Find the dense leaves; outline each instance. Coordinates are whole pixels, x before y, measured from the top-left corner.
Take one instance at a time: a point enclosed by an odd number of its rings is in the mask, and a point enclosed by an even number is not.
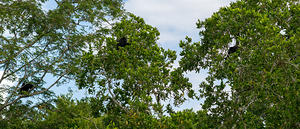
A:
[[[299,119],[299,105],[300,101],[299,90],[299,41],[300,29],[299,20],[300,8],[299,1],[293,0],[283,0],[271,1],[267,0],[251,1],[242,0],[231,4],[231,6],[222,8],[205,21],[200,21],[196,24],[200,30],[201,42],[192,43],[190,38],[180,44],[183,49],[181,62],[180,63],[182,69],[186,71],[192,70],[209,69],[209,75],[206,80],[200,86],[201,97],[206,99],[203,108],[210,111],[218,127],[222,128],[226,127],[247,128],[260,128],[264,127],[273,128],[295,128],[300,127]],[[237,52],[232,53],[228,52],[231,46],[238,46]]]
[[[55,1],[57,5],[56,8],[47,11],[43,10],[41,6],[47,1],[43,0],[26,0],[26,1],[5,0],[0,2],[0,70],[4,72],[0,78],[1,90],[1,99],[0,112],[5,108],[23,98],[36,95],[47,92],[52,87],[70,79],[68,75],[73,70],[72,67],[77,64],[72,63],[82,52],[83,47],[84,48],[97,37],[98,33],[96,32],[108,27],[106,27],[107,22],[118,18],[123,15],[122,5],[122,1],[118,0],[106,0],[96,1],[92,0],[82,1],[71,1],[65,0],[59,1]],[[30,83],[34,85],[33,90],[27,91],[26,94],[19,95],[18,89],[25,83]],[[9,80],[15,83],[13,86],[6,86],[3,80]],[[53,82],[46,82],[44,78],[52,78]],[[2,94],[8,94],[8,97],[4,98]]]
[[[192,110],[186,110],[175,113],[171,113],[170,116],[164,116],[159,119],[150,114],[144,113],[133,113],[129,115],[121,114],[113,116],[111,115],[103,114],[99,116],[92,113],[97,109],[92,108],[98,103],[92,98],[85,98],[81,100],[71,100],[71,96],[66,96],[58,97],[54,104],[57,106],[50,108],[45,108],[47,107],[32,109],[27,109],[27,115],[22,115],[30,118],[10,117],[15,119],[6,119],[1,121],[0,128],[41,128],[45,129],[52,128],[50,129],[63,128],[81,128],[85,129],[96,128],[100,129],[105,128],[129,128],[127,129],[136,128],[155,128],[159,129],[163,128],[170,129],[175,129],[179,127],[184,128],[190,128],[194,129],[203,128],[208,128],[213,127],[212,123],[209,121],[207,113],[204,111],[193,112]],[[13,108],[17,108],[21,109],[22,107],[18,106]],[[42,109],[42,112],[38,111]],[[20,115],[19,113],[14,115]]]
[[[176,71],[172,71],[172,64],[176,58],[176,54],[175,51],[165,50],[157,45],[156,42],[158,39],[159,33],[156,28],[154,28],[146,24],[142,18],[130,14],[129,17],[123,19],[114,25],[111,30],[107,32],[112,36],[108,37],[104,37],[100,39],[101,43],[97,44],[94,44],[94,47],[90,48],[90,51],[85,53],[79,61],[81,65],[78,67],[77,78],[77,83],[80,87],[89,89],[91,93],[95,93],[97,97],[104,98],[108,101],[108,105],[103,105],[106,111],[117,115],[121,112],[127,112],[125,113],[136,112],[151,113],[152,109],[157,115],[162,115],[163,111],[163,107],[162,102],[173,97],[176,105],[180,104],[184,101],[183,94],[186,92],[192,92],[191,86],[187,79],[183,77],[181,72]],[[118,39],[122,38],[126,37],[129,44],[123,47],[117,47]]]
[[[170,129],[185,128],[191,129],[208,128],[300,128],[299,63],[300,9],[299,0],[241,0],[221,9],[206,20],[197,22],[197,26],[200,31],[200,42],[194,42],[188,37],[178,45],[182,48],[179,68],[173,67],[176,56],[176,52],[172,50],[166,50],[158,45],[159,33],[157,29],[147,24],[142,18],[122,10],[122,0],[89,0],[81,1],[55,0],[57,7],[49,10],[42,10],[41,6],[46,0],[32,0],[24,1],[2,0],[0,4],[0,70],[5,71],[0,79],[1,88],[0,93],[0,128],[87,128],[101,129],[106,128],[166,128]],[[56,96],[48,90],[54,86],[74,79],[79,89],[87,89],[89,97],[83,97],[78,100],[73,99],[71,94]],[[184,72],[193,71],[199,72],[204,69],[208,70],[208,75],[205,81],[200,84],[199,92],[192,90],[192,86]],[[187,108],[181,111],[174,111],[173,107],[180,105],[190,98],[203,98],[202,110],[196,111]],[[14,86],[6,86],[2,84],[3,80],[10,80],[14,82]],[[30,84],[34,87],[20,91],[20,85]],[[39,94],[37,101],[31,98],[25,98]],[[45,81],[47,77],[55,81],[50,83]],[[8,97],[4,97],[4,93],[8,93]]]

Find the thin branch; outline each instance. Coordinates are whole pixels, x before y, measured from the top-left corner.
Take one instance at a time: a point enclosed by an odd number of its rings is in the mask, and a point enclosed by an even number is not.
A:
[[[4,107],[7,103],[8,105],[8,103],[13,96],[14,98],[14,93],[17,93],[17,90],[20,88],[18,88],[20,85],[22,81],[19,81],[17,85],[13,91],[12,90],[12,95],[11,93],[7,99],[6,98],[4,105],[3,103]],[[25,80],[23,79],[27,78],[27,76],[25,73],[21,80]],[[0,108],[0,112],[2,109],[3,108]],[[33,73],[32,72],[32,74],[33,74]]]
[[[47,91],[59,82],[62,78],[62,77],[66,75],[66,73],[65,73],[59,77],[52,85],[45,89],[41,91],[32,93],[30,96],[31,96],[35,95],[40,94]]]
[[[270,73],[272,73],[274,69],[275,65],[276,67],[276,62],[274,62],[271,68]]]
[[[88,118],[83,116],[84,119],[88,120],[93,123],[96,129],[98,129],[97,125],[96,124],[93,120],[90,119],[92,118]]]
[[[5,37],[1,35],[0,38],[4,39],[6,42],[10,42],[8,41],[10,40]]]
[[[46,49],[49,45],[49,43],[44,47],[43,51],[42,51],[34,58],[27,63],[29,63],[33,62],[35,60],[39,57],[45,52],[46,52]],[[4,79],[10,76],[19,71],[27,65],[28,64],[25,64],[23,65],[14,71],[7,75],[2,78]]]
[[[22,95],[18,97],[16,97],[18,98],[9,103],[6,101],[7,102],[0,107],[0,112],[6,107],[10,105],[15,103],[22,98],[28,97],[36,95],[43,93],[47,91],[60,81],[65,74],[66,76],[66,73],[63,74],[51,85],[47,88],[41,91],[35,92],[29,95]]]
[[[52,85],[45,89],[41,91],[35,92],[29,95],[22,95],[16,98],[16,99],[9,103],[10,99],[15,95],[11,94],[5,102],[0,108],[0,112],[5,108],[10,105],[13,104],[22,98],[28,97],[36,95],[43,93],[47,91],[60,81],[65,74],[66,76],[66,73],[65,73],[61,75]],[[16,56],[20,54],[21,52],[25,50],[25,48],[31,47],[33,45],[42,38],[42,37],[45,34],[41,35],[32,43],[26,46],[16,54]],[[68,49],[69,48],[65,48],[62,53],[61,55],[56,61],[52,62],[52,66],[53,65],[62,59]],[[11,73],[4,77],[4,79],[10,76],[16,72],[20,70],[28,64],[24,64],[23,66]],[[40,80],[40,81],[44,78],[47,73],[48,70],[45,70],[44,74]],[[28,62],[30,63],[40,56],[41,55],[43,54],[39,54],[39,55],[35,57],[35,58]],[[28,77],[28,75],[24,74],[23,79]],[[42,53],[45,52],[46,47],[47,49],[48,44],[47,44]],[[31,75],[30,76],[38,72],[38,71],[31,73]],[[21,81],[20,80],[17,86],[18,87],[20,85]],[[15,94],[18,88],[16,88],[14,91]]]
[[[2,75],[0,79],[0,85],[4,79],[4,75],[5,75],[8,69],[9,65],[9,63],[6,63],[5,66],[5,68]]]
[[[42,81],[45,76],[48,72],[48,70],[45,70],[44,74],[42,75],[39,81],[40,83]]]
[[[48,88],[44,90],[39,92],[35,92],[30,95],[25,95],[27,96],[22,95],[20,96],[16,99],[10,103],[7,102],[13,97],[13,94],[9,96],[3,105],[0,109],[0,111],[2,110],[9,105],[10,105],[16,102],[22,98],[28,97],[42,93],[48,90],[56,84],[65,74],[63,75],[54,83]],[[67,50],[67,48],[65,48],[62,54],[58,59],[57,61],[61,60],[64,54]],[[20,80],[15,90],[14,91],[15,94],[16,92],[21,81]],[[24,76],[22,79],[29,77],[25,75]],[[33,72],[30,76],[38,72],[36,71],[37,72]],[[47,72],[45,72],[43,76],[41,77],[45,78],[44,77],[46,73]],[[53,66],[55,62],[56,64],[56,61],[55,60],[52,64]],[[34,59],[30,61],[36,60]],[[21,66],[23,67],[26,65]],[[46,71],[48,70],[44,70]]]
[[[116,104],[122,109],[126,112],[129,113],[128,109],[127,109],[120,104],[115,98],[115,96],[112,92],[110,86],[111,88],[111,80],[109,80],[108,84],[109,82],[108,86],[108,90],[111,96],[110,97],[113,101],[115,104]]]
[[[46,33],[42,33],[44,34],[39,35],[36,40],[35,40],[31,43],[25,46],[19,51],[15,54],[14,54],[13,58],[16,57],[27,48],[31,47],[32,46],[40,40]],[[10,60],[7,59],[5,60],[0,61],[0,64],[5,63]]]

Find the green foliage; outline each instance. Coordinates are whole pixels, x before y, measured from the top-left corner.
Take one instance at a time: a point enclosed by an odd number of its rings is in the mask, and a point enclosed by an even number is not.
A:
[[[203,108],[211,112],[212,119],[218,128],[260,128],[264,127],[271,128],[300,128],[299,115],[299,105],[300,101],[299,90],[299,39],[300,31],[299,26],[300,16],[300,8],[299,1],[295,0],[280,0],[274,1],[266,0],[248,1],[244,0],[233,3],[228,7],[221,8],[220,10],[204,21],[198,21],[197,26],[200,30],[201,41],[195,43],[189,38],[179,44],[184,50],[180,53],[183,57],[180,62],[181,69],[185,71],[205,69],[209,69],[209,75],[206,79],[206,82],[201,83],[200,88],[201,97],[206,99]],[[228,48],[236,44],[239,47],[237,52],[231,54],[227,54]]]
[[[40,103],[38,103],[33,106],[31,101],[28,101],[25,103],[21,101],[19,101],[9,106],[10,107],[6,110],[3,110],[1,113],[0,128],[6,129],[15,128],[25,128],[23,129],[32,128],[39,128],[39,126],[38,121],[39,123],[42,119],[43,121],[43,114],[42,114],[45,110],[49,110],[53,108],[53,105],[50,103],[53,101],[47,101]]]
[[[152,114],[151,110],[153,110],[155,114],[161,116],[164,111],[161,102],[171,98],[175,98],[175,104],[178,105],[184,101],[183,93],[188,92],[193,93],[191,86],[187,79],[182,76],[182,72],[178,71],[179,70],[172,71],[172,65],[176,57],[176,51],[165,50],[157,45],[156,42],[158,39],[159,33],[156,28],[146,24],[142,18],[130,14],[129,16],[116,23],[111,30],[105,32],[111,36],[109,37],[100,37],[99,42],[92,45],[88,52],[85,52],[78,62],[80,65],[77,72],[75,73],[77,82],[80,88],[85,88],[89,89],[90,93],[94,93],[104,100],[100,100],[104,103],[109,102],[105,105],[101,105],[107,113],[113,115],[112,119],[117,119],[123,113],[132,114],[129,112],[135,112],[143,114]],[[128,45],[117,50],[117,40],[123,37],[127,37]]]
[[[44,128],[106,128],[120,128],[124,129],[141,128],[154,128],[159,129],[163,128],[170,129],[181,127],[182,128],[192,128],[196,129],[201,128],[208,128],[213,127],[206,112],[204,111],[193,112],[192,110],[188,110],[180,111],[175,113],[171,113],[170,116],[164,116],[161,118],[154,117],[153,115],[147,113],[137,112],[132,112],[128,114],[115,114],[114,116],[110,114],[104,114],[100,112],[101,115],[95,116],[93,114],[94,109],[92,108],[95,103],[94,98],[86,98],[79,101],[75,101],[70,99],[70,97],[63,96],[56,99],[56,108],[48,109],[43,113],[38,114],[44,117],[41,119],[28,123],[32,126],[27,126],[25,127]],[[26,124],[27,122],[22,121]]]
[[[5,112],[5,116],[0,122],[1,128],[20,128],[41,129],[39,128],[48,129],[74,128],[90,129],[91,128],[105,128],[103,124],[103,120],[104,116],[97,117],[93,116],[92,103],[91,99],[85,99],[74,101],[76,100],[71,100],[71,96],[62,96],[55,99],[54,106],[48,106],[44,104],[35,107],[31,107],[30,104],[26,104],[17,103],[11,106],[8,112]]]
[[[177,129],[177,128],[190,129],[199,129],[208,128],[212,128],[214,127],[212,123],[210,122],[209,117],[206,111],[199,111],[195,112],[191,110],[185,110],[174,113],[171,113],[170,116],[167,116],[162,119],[162,128]]]
[[[79,101],[77,101],[71,100],[71,97],[62,96],[57,99],[55,103],[56,107],[55,108],[50,110],[46,110],[46,114],[44,114],[44,119],[36,123],[39,125],[39,128],[52,128],[50,129],[57,128],[82,128],[86,129],[98,127],[102,127],[102,118],[100,117],[96,118],[92,116],[92,110],[91,106],[90,101],[89,99],[83,99]]]
[[[197,22],[197,26],[200,30],[201,41],[193,43],[191,38],[186,37],[186,41],[181,41],[180,46],[183,50],[181,54],[180,67],[175,69],[171,67],[176,59],[176,51],[166,50],[157,45],[159,33],[157,29],[149,25],[141,18],[129,13],[124,13],[121,0],[113,0],[57,1],[57,8],[47,11],[42,10],[40,5],[47,0],[16,1],[8,0],[1,0],[0,5],[0,47],[4,49],[0,53],[0,69],[4,69],[4,75],[0,79],[0,84],[5,79],[17,82],[15,86],[1,88],[0,94],[5,93],[9,94],[6,100],[0,97],[0,128],[58,128],[110,128],[150,128],[157,129],[166,128],[170,129],[185,128],[191,129],[206,128],[300,128],[299,100],[299,62],[300,8],[298,0],[243,0],[233,3],[228,7],[224,7],[204,21]],[[54,98],[52,92],[46,92],[53,86],[69,80],[74,78],[78,87],[87,89],[91,97],[78,100],[72,100],[70,95]],[[194,70],[198,72],[202,69],[209,69],[208,76],[205,82],[200,83],[200,96],[196,96],[191,84],[183,73]],[[187,98],[206,99],[200,111],[186,110],[175,112],[167,101],[172,100],[175,106],[182,104]],[[29,82],[35,84],[34,90],[23,94],[18,94],[18,89],[23,82]],[[42,94],[37,102],[28,101],[24,103],[21,98]],[[117,49],[118,40],[125,37],[130,45]],[[47,74],[57,77],[56,81],[52,84],[45,82],[44,78]],[[228,49],[233,46],[238,46],[237,51],[229,54]]]
[[[56,1],[57,7],[47,11],[43,10],[41,6],[47,0],[2,0],[0,4],[0,69],[4,73],[0,78],[0,83],[3,87],[1,90],[1,99],[0,112],[5,108],[23,98],[40,94],[45,93],[53,86],[61,84],[70,79],[70,74],[76,64],[74,63],[75,58],[82,53],[82,49],[86,48],[87,46],[97,38],[99,32],[104,31],[108,22],[119,18],[123,16],[122,0],[106,0],[96,1],[92,0],[80,1],[70,1],[68,0]],[[18,94],[18,90],[25,81],[34,84],[34,90],[22,95]],[[3,86],[3,80],[9,80],[14,82],[15,86]],[[44,77],[49,77],[50,75],[55,82],[46,82]],[[8,93],[8,96],[4,102],[3,93]]]
[[[212,123],[209,120],[208,114],[204,111],[193,112],[192,110],[187,110],[171,113],[170,116],[163,115],[162,118],[158,118],[149,113],[137,112],[131,112],[127,114],[107,114],[100,111],[98,115],[94,115],[95,110],[94,105],[99,103],[93,98],[85,98],[81,100],[72,100],[70,96],[62,96],[55,99],[55,107],[44,107],[32,108],[26,105],[13,106],[10,113],[16,113],[10,115],[16,115],[1,121],[1,128],[28,128],[37,129],[41,128],[46,129],[51,128],[51,129],[74,128],[81,128],[85,129],[96,128],[100,129],[107,128],[120,128],[124,129],[141,128],[152,128],[159,129],[163,128],[168,129],[175,129],[179,127],[182,128],[194,129],[203,128],[209,128],[213,127]],[[26,115],[20,112],[22,111],[26,111]]]

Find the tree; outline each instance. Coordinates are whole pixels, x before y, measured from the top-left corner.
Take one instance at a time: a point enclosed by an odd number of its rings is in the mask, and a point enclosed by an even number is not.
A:
[[[104,128],[102,120],[104,116],[102,116],[94,117],[92,113],[91,99],[85,98],[84,98],[80,100],[72,100],[70,95],[66,95],[68,96],[61,96],[56,99],[55,103],[56,107],[51,109],[45,109],[47,110],[43,113],[42,113],[44,117],[40,120],[35,123],[38,127],[36,128],[45,128],[45,129],[49,128],[53,129],[54,128],[82,128],[86,129],[93,128],[97,129],[100,128]]]
[[[207,69],[209,70],[207,80],[200,84],[200,89],[201,97],[205,99],[203,108],[208,110],[212,119],[218,128],[300,128],[300,113],[299,108],[300,104],[299,87],[299,37],[300,33],[299,22],[300,5],[298,0],[278,0],[274,1],[268,0],[242,0],[231,4],[229,7],[224,7],[204,21],[197,22],[197,28],[201,29],[200,32],[201,41],[192,43],[192,39],[187,37],[185,41],[180,42],[180,47],[184,50],[180,53],[183,57],[180,62],[180,68],[184,71]],[[233,46],[238,46],[237,51],[233,53],[227,54],[228,49]]]
[[[187,110],[176,112],[170,113],[170,116],[165,115],[160,118],[158,118],[150,114],[140,112],[129,115],[123,114],[119,114],[122,119],[116,119],[116,122],[108,120],[112,119],[110,114],[106,114],[103,112],[96,111],[95,109],[99,108],[99,106],[94,106],[99,104],[96,98],[92,97],[88,98],[84,98],[80,100],[72,100],[70,94],[64,96],[60,96],[55,99],[55,106],[49,107],[41,107],[33,109],[28,105],[21,104],[18,106],[9,106],[13,108],[9,115],[14,117],[0,121],[0,128],[41,128],[45,129],[52,128],[50,129],[69,128],[94,128],[96,129],[109,128],[166,128],[175,129],[179,127],[184,128],[191,128],[195,129],[202,128],[212,128],[214,127],[208,118],[206,111],[199,111],[195,112],[191,110]],[[25,114],[19,109],[24,107],[27,115],[23,115]],[[100,113],[100,115],[96,115],[96,112]],[[19,117],[14,116],[19,114]]]
[[[100,32],[103,31],[109,21],[115,20],[123,15],[122,0],[91,0],[83,1],[55,0],[57,7],[54,9],[47,11],[43,10],[41,5],[48,0],[27,0],[29,1],[2,0],[0,3],[0,45],[1,49],[0,54],[0,70],[4,70],[3,74],[0,78],[0,84],[3,85],[3,80],[9,80],[13,81],[15,85],[11,87],[7,87],[1,86],[1,100],[5,99],[0,106],[0,112],[8,106],[14,104],[22,98],[38,95],[46,92],[52,87],[60,84],[70,79],[69,73],[71,72],[74,58],[82,53],[82,49],[87,47],[92,42],[96,39]],[[25,82],[29,82],[35,86],[32,89],[24,94],[19,94],[18,90]],[[51,82],[45,82],[45,77],[50,77],[57,80]],[[8,98],[3,98],[2,93],[9,93]]]
[[[176,58],[176,52],[171,50],[165,50],[157,45],[156,42],[158,39],[159,33],[156,28],[146,24],[142,18],[130,14],[129,16],[116,23],[106,34],[111,35],[111,37],[105,37],[99,38],[99,43],[94,45],[89,51],[83,54],[82,58],[77,61],[80,65],[78,65],[78,71],[73,74],[77,77],[76,81],[79,87],[89,89],[90,93],[97,95],[95,96],[103,101],[101,102],[103,109],[99,110],[111,116],[107,121],[115,123],[117,127],[122,126],[121,122],[126,116],[129,118],[133,115],[141,116],[145,115],[153,118],[152,114],[158,117],[162,117],[164,111],[163,107],[164,107],[163,101],[173,98],[175,105],[181,104],[185,99],[183,94],[188,93],[192,96],[193,92],[187,78],[184,78],[181,71],[172,69],[172,64]],[[123,37],[126,37],[129,44],[123,47],[118,48],[117,44],[118,44],[117,40]]]

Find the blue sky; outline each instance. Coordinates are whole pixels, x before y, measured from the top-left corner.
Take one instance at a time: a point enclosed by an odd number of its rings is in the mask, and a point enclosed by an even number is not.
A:
[[[160,31],[160,38],[158,42],[159,45],[166,49],[171,49],[177,51],[177,54],[179,54],[181,49],[179,48],[179,44],[180,40],[184,40],[186,36],[192,37],[195,42],[200,40],[198,35],[199,31],[196,28],[196,24],[197,20],[204,20],[209,17],[221,7],[227,6],[235,0],[127,0],[125,4],[125,9],[130,12],[134,14],[143,18],[146,22],[146,23],[155,27]],[[58,87],[54,87],[52,90],[59,95],[67,93],[69,89],[72,89],[74,92],[74,96],[79,96],[75,98],[79,98],[87,95],[84,91],[80,91],[76,88],[71,88],[74,86],[74,82],[70,82],[69,84],[62,86]],[[198,85],[203,81],[207,75],[206,71],[204,70],[199,72],[201,73],[190,72],[185,75],[189,78],[193,85],[193,89],[198,89]],[[181,106],[175,109],[178,110],[192,108],[195,110],[201,109],[200,104],[201,102],[193,100],[189,100]],[[56,5],[54,1],[51,0],[42,7],[47,10],[50,9],[55,8]],[[177,67],[180,56],[177,61],[174,65]],[[53,80],[49,76],[46,80]]]

